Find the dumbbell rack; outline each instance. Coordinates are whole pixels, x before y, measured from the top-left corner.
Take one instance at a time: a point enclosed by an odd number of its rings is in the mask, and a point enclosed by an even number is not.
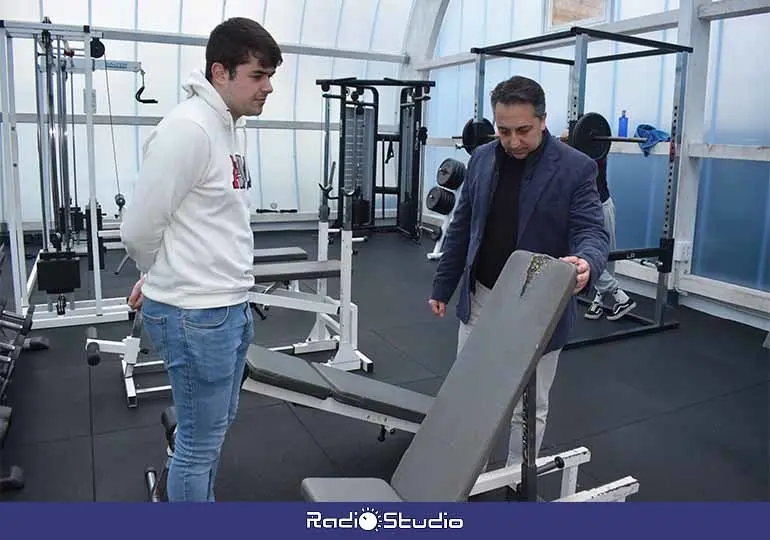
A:
[[[144,352],[141,346],[142,320],[141,311],[132,312],[133,321],[131,334],[120,341],[99,340],[94,326],[87,330],[86,349],[87,362],[89,366],[98,366],[101,362],[101,353],[121,355],[121,374],[125,389],[128,408],[137,408],[139,395],[170,395],[171,388],[170,384],[155,386],[137,387],[134,376],[153,373],[161,373],[165,371],[165,366],[163,360],[138,361],[139,354]]]
[[[436,176],[437,185],[430,190],[426,197],[426,207],[431,211],[443,216],[441,225],[439,229],[430,231],[431,239],[436,241],[434,248],[426,257],[430,260],[440,259],[443,253],[443,244],[448,230],[454,216],[459,198],[459,191],[464,180],[466,167],[462,162],[448,157],[439,166]]]
[[[19,357],[24,350],[31,347],[25,346],[29,341],[28,334],[31,329],[34,312],[34,306],[29,307],[24,318],[5,310],[6,300],[1,300],[0,305],[0,331],[5,339],[0,339],[0,448],[1,450],[12,425],[13,411],[8,402],[8,393]],[[1,460],[3,456],[0,450],[0,493],[22,490],[24,486],[24,477],[23,470],[17,466],[10,466],[6,471]]]

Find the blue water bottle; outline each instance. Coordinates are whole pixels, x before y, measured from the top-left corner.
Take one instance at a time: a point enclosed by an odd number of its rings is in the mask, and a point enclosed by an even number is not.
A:
[[[622,113],[618,120],[618,137],[628,137],[628,119],[626,115],[626,110],[622,110]]]

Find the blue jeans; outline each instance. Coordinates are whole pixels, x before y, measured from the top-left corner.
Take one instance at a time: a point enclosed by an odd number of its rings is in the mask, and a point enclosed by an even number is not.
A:
[[[155,352],[163,359],[170,382],[177,418],[177,428],[174,454],[169,467],[167,486],[169,502],[188,501],[214,501],[214,486],[221,450],[226,433],[236,416],[247,351],[253,337],[253,319],[248,303],[218,308],[185,310],[145,298],[142,307],[143,324]]]

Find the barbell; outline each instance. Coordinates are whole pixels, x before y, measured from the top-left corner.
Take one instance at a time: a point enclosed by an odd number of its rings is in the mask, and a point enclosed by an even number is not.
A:
[[[611,126],[601,114],[591,112],[585,114],[578,119],[571,131],[568,140],[568,144],[595,160],[605,159],[610,150],[612,142],[625,142],[644,143],[648,139],[636,137],[616,137],[611,135]],[[493,125],[488,119],[484,118],[479,121],[472,119],[467,121],[462,131],[461,139],[463,148],[470,154],[479,146],[498,138]]]

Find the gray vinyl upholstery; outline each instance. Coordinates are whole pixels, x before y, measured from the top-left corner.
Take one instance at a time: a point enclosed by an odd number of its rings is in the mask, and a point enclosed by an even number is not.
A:
[[[327,261],[297,261],[256,265],[253,268],[253,272],[255,283],[266,283],[312,279],[331,278],[338,278],[341,274],[341,265],[339,260],[329,260]]]
[[[428,413],[434,401],[433,397],[359,375],[354,373],[343,371],[333,367],[314,363],[314,367],[332,387],[334,399],[339,402],[363,409],[369,410],[411,422],[420,423]]]
[[[390,482],[393,491],[404,501],[465,501],[490,454],[493,444],[509,423],[515,405],[522,396],[526,384],[570,299],[575,283],[575,271],[572,265],[544,256],[518,250],[508,260],[472,331],[436,397],[431,408],[402,458]],[[372,484],[353,483],[351,479],[306,478],[302,483],[302,492],[318,501],[357,497],[359,501],[368,501],[382,492]],[[360,490],[345,495],[342,490],[351,485],[361,486]],[[371,492],[362,491],[370,485]]]
[[[314,369],[310,363],[300,358],[273,351],[252,344],[248,349],[246,363],[249,375],[255,381],[311,396],[320,399],[325,399],[331,396],[332,389],[324,378]]]
[[[422,421],[428,412],[433,402],[433,397],[375,380],[358,374],[346,372],[333,367],[311,362],[299,357],[277,352],[255,345],[250,345],[247,355],[247,366],[250,378],[262,383],[322,399],[331,397],[338,402],[397,418],[418,423]]]
[[[301,486],[302,496],[309,502],[353,502],[357,501],[376,502],[404,502],[387,481],[379,478],[318,478],[311,482],[303,482]]]
[[[308,258],[308,252],[299,247],[280,247],[278,248],[267,248],[255,249],[253,253],[253,264],[259,264],[307,260]]]

